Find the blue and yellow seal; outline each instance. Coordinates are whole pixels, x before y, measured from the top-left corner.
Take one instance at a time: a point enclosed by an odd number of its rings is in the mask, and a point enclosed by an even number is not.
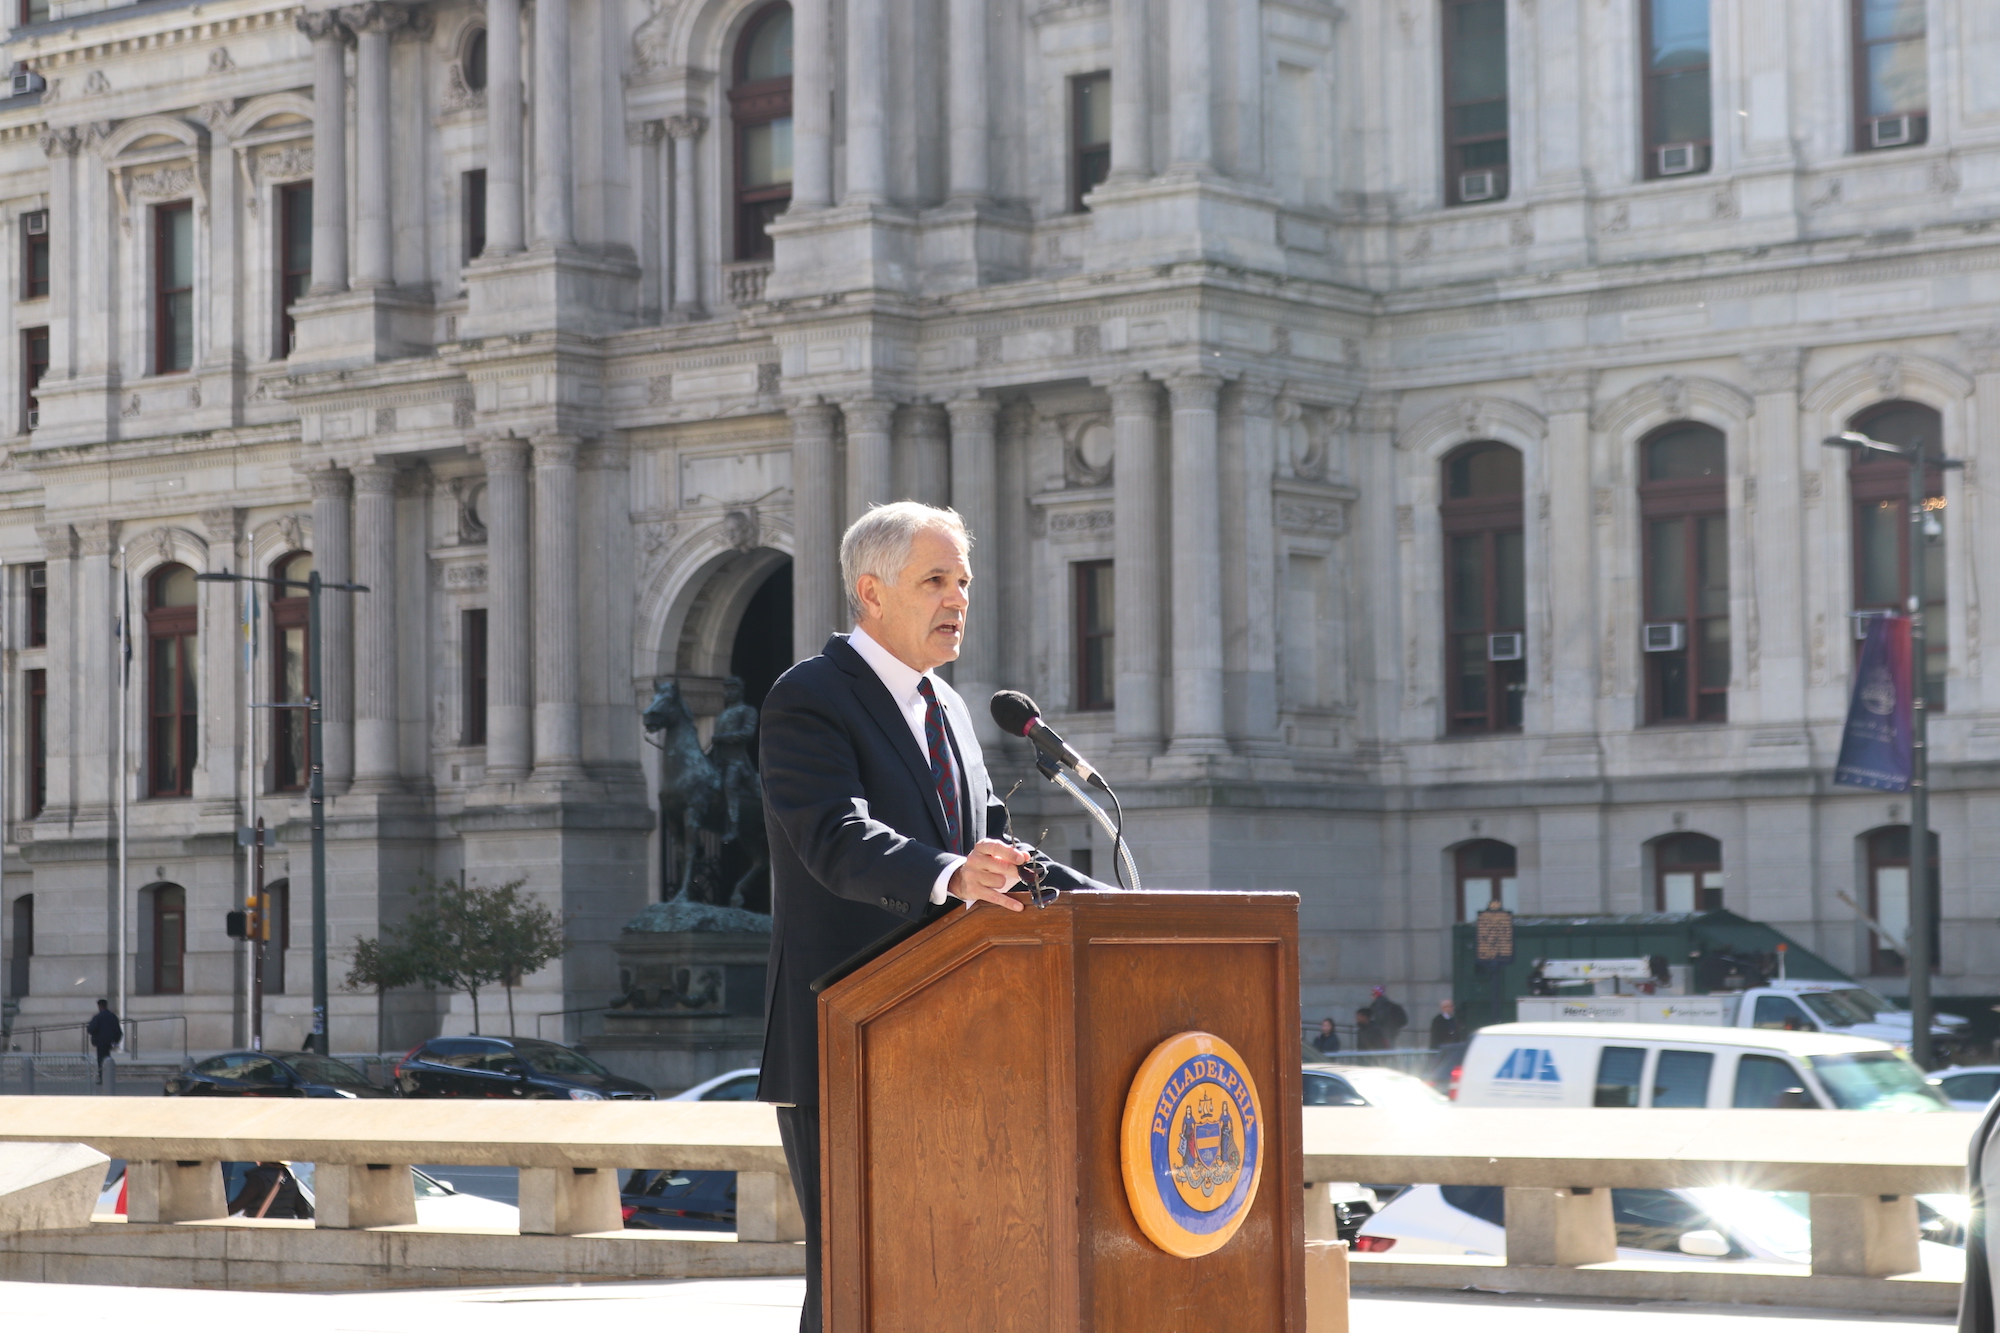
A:
[[[1218,1251],[1236,1233],[1254,1201],[1261,1172],[1263,1121],[1258,1094],[1240,1056],[1222,1039],[1204,1032],[1185,1032],[1160,1043],[1143,1062],[1127,1095],[1121,1140],[1123,1174],[1130,1204],[1142,1232],[1164,1251],[1184,1259]]]

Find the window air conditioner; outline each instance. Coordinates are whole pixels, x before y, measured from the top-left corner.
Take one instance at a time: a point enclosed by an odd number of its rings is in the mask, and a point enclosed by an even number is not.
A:
[[[1644,652],[1671,652],[1683,649],[1685,645],[1685,625],[1680,622],[1658,622],[1645,624],[1642,629]]]
[[[41,76],[31,71],[22,70],[12,73],[11,80],[10,96],[20,96],[42,90],[46,85]]]
[[[1908,144],[1912,141],[1913,117],[1907,114],[1897,116],[1881,117],[1870,122],[1871,145],[1876,148]]]
[[[1658,174],[1662,177],[1695,172],[1699,161],[1697,145],[1690,143],[1662,144],[1656,149]]]
[[[1488,660],[1494,662],[1522,660],[1524,653],[1523,634],[1519,632],[1506,632],[1488,634]]]
[[[47,234],[48,216],[46,210],[38,210],[25,215],[26,234],[33,236],[38,236]]]
[[[1500,186],[1498,171],[1486,170],[1462,172],[1459,178],[1459,197],[1462,202],[1476,202],[1499,198]]]
[[[27,413],[27,425],[29,430],[33,430],[39,427],[39,409],[30,409]]]
[[[46,587],[46,564],[34,566],[30,570],[28,579],[30,588],[42,589]]]

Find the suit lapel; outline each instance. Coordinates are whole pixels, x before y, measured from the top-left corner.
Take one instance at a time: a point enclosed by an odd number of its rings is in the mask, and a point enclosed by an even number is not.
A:
[[[872,668],[846,641],[844,636],[834,635],[823,652],[853,678],[856,697],[880,728],[902,760],[922,794],[933,823],[937,846],[943,847],[947,840],[944,812],[932,778],[929,758],[917,745],[906,720],[886,686]]]

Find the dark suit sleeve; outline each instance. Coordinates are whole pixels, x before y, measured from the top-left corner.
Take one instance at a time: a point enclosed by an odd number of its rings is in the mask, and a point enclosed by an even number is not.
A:
[[[945,850],[917,842],[871,816],[862,769],[850,733],[823,698],[783,680],[765,702],[762,723],[763,784],[769,813],[809,873],[833,894],[912,917],[926,910],[937,877],[958,859]]]

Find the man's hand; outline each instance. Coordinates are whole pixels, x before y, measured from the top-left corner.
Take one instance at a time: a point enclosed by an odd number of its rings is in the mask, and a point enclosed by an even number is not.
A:
[[[947,885],[947,893],[966,902],[990,901],[1016,912],[1023,910],[1023,904],[1007,895],[1007,890],[1019,881],[1018,867],[1029,859],[1029,852],[992,839],[984,839],[977,843],[963,865],[955,872]]]

